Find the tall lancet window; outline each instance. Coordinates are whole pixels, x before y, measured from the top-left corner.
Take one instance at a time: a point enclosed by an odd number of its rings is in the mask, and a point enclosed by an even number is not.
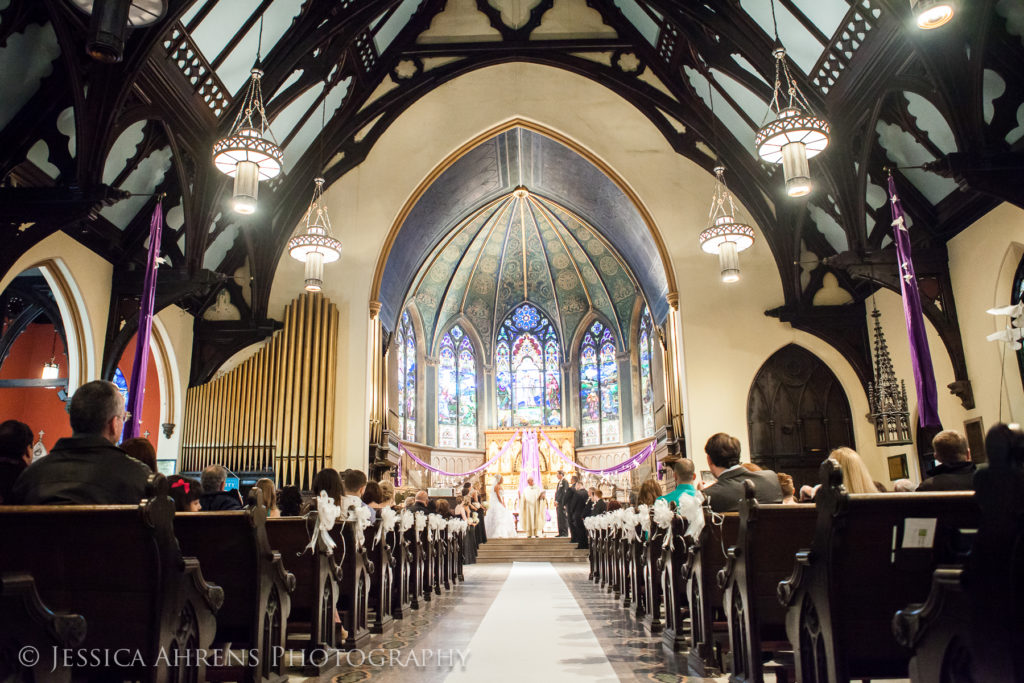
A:
[[[638,343],[640,390],[644,436],[653,436],[655,431],[654,422],[654,398],[652,374],[652,366],[654,335],[652,321],[647,307],[645,307],[640,320],[640,330]]]
[[[475,353],[471,342],[461,327],[455,325],[443,337],[440,345],[438,379],[438,447],[475,448],[477,443],[477,390]]]
[[[399,435],[404,440],[415,441],[416,437],[416,348],[415,333],[407,310],[402,315],[396,338],[397,355]]]
[[[582,439],[584,446],[619,442],[620,438],[619,421],[619,387],[614,334],[599,321],[595,321],[585,334],[580,346],[580,396]]]
[[[561,425],[561,387],[560,354],[557,334],[553,324],[532,304],[522,304],[503,322],[499,330],[495,352],[498,421],[500,426],[509,427]]]

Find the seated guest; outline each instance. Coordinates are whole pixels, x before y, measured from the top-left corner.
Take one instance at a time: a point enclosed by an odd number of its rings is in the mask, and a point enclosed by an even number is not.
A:
[[[419,490],[415,495],[415,502],[412,507],[412,512],[423,512],[425,515],[429,510],[428,506],[429,500],[427,491],[423,490]]]
[[[913,492],[917,489],[917,485],[909,479],[905,478],[902,478],[895,481],[893,487],[894,492]]]
[[[428,513],[437,513],[437,501],[432,499],[427,502],[426,507]]]
[[[365,473],[360,470],[351,469],[346,471],[342,478],[343,487],[345,495],[342,504],[342,508],[355,507],[361,506],[367,508],[370,512],[370,523],[376,520],[376,510],[372,508],[361,499],[367,483],[367,477]]]
[[[383,497],[380,484],[378,482],[368,481],[365,486],[361,498],[362,502],[371,508],[376,511],[384,507],[383,502]]]
[[[383,480],[378,482],[380,487],[382,499],[382,506],[395,506],[395,489],[394,485],[391,481]]]
[[[170,496],[174,500],[176,512],[197,512],[201,511],[200,499],[201,493],[201,487],[200,482],[180,475],[174,475],[168,478]]]
[[[158,471],[157,466],[156,453],[155,449],[150,441],[143,437],[138,437],[122,442],[119,447],[132,457],[149,467],[150,471],[154,473]]]
[[[705,446],[709,469],[716,478],[715,482],[703,488],[704,495],[709,498],[712,510],[718,512],[737,511],[740,501],[744,496],[743,481],[747,480],[752,481],[755,487],[755,499],[761,503],[781,503],[783,496],[776,473],[770,470],[750,472],[740,464],[740,443],[737,438],[723,433],[718,433],[709,438]]]
[[[832,450],[828,457],[838,463],[843,476],[843,485],[847,492],[853,494],[877,493],[878,491],[869,471],[861,458],[853,449],[846,447],[840,447]],[[812,487],[808,486],[802,486],[800,493],[801,500],[813,500],[821,484]]]
[[[661,486],[657,480],[653,479],[648,479],[642,483],[636,499],[636,505],[653,505],[656,499],[662,495],[662,491]]]
[[[598,515],[607,511],[607,504],[603,499],[603,492],[598,488],[594,488],[594,502],[591,514],[594,515]]]
[[[611,512],[622,508],[621,504],[617,499],[612,499],[606,502],[607,507],[606,508],[606,512]]]
[[[407,509],[414,512],[414,508],[416,501],[416,496],[412,494],[406,496],[404,500],[402,505],[403,509]]]
[[[281,516],[298,516],[301,514],[302,502],[302,496],[297,486],[286,486],[281,488],[278,497],[278,504]]]
[[[447,500],[442,499],[437,501],[436,508],[436,513],[447,519],[451,516],[450,513],[450,505]]]
[[[200,497],[200,503],[202,511],[230,511],[243,509],[241,499],[237,490],[225,490],[227,474],[227,469],[220,465],[210,465],[203,470],[201,474],[202,495]]]
[[[0,504],[9,503],[10,493],[16,479],[32,462],[32,446],[33,434],[28,425],[16,420],[9,420],[0,424]]]
[[[123,397],[112,382],[93,381],[79,387],[70,401],[69,413],[72,436],[59,439],[48,456],[35,462],[22,472],[13,486],[11,500],[19,503],[33,505],[56,504],[138,504],[145,495],[150,470],[115,445],[121,434],[126,416]]]
[[[792,476],[784,473],[777,473],[777,475],[783,495],[782,504],[797,504],[795,497],[795,488]]]
[[[762,471],[762,468],[756,464],[751,462],[744,462],[740,465],[749,472],[757,472]]]
[[[254,484],[261,492],[263,503],[267,510],[267,514],[268,518],[276,518],[281,516],[281,512],[278,506],[276,490],[273,481],[268,478],[261,478]]]
[[[933,437],[932,444],[935,459],[939,464],[927,472],[927,476],[918,487],[916,491],[940,491],[973,490],[973,479],[976,467],[971,458],[966,439],[961,433],[951,430],[945,430]]]
[[[884,493],[889,492],[886,486],[880,482],[874,480],[873,483],[877,492]]]
[[[696,493],[696,489],[694,485],[695,473],[695,468],[693,462],[686,458],[680,458],[668,462],[674,473],[676,482],[675,488],[667,494],[658,496],[670,503],[674,503],[678,506],[684,496],[694,497]],[[660,492],[660,485],[658,489]]]
[[[327,496],[333,501],[335,505],[341,506],[344,495],[343,483],[338,471],[332,468],[325,468],[317,473],[314,477],[312,484],[312,491],[314,499],[318,497],[321,492],[326,492]],[[315,501],[312,505],[315,510]]]

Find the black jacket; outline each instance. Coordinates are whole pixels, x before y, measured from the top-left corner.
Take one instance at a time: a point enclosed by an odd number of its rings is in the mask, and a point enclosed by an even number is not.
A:
[[[241,502],[238,492],[233,490],[230,491],[224,490],[211,493],[203,493],[199,498],[202,511],[231,511],[244,509]]]
[[[428,509],[426,505],[417,501],[411,506],[411,510],[414,514],[418,512],[422,512],[425,514],[429,513]]]
[[[11,494],[14,484],[18,477],[28,466],[20,458],[16,460],[0,459],[0,505],[5,504],[10,504],[11,500]]]
[[[85,504],[138,504],[145,495],[147,481],[151,472],[147,466],[136,460],[101,436],[85,435],[61,438],[48,455],[33,463],[19,476],[12,490],[11,502],[29,505],[64,504],[80,505]]]
[[[564,508],[567,503],[567,497],[571,490],[567,481],[564,477],[557,485],[555,495],[555,500],[556,504],[562,505]]]
[[[976,465],[969,460],[947,465],[941,464],[928,471],[928,477],[919,486],[916,490],[921,492],[936,491],[974,490],[973,481]]]
[[[569,491],[567,499],[567,513],[571,519],[581,520],[585,515],[585,507],[588,500],[588,495],[586,489],[574,489]]]
[[[730,512],[738,510],[740,501],[744,496],[743,480],[751,480],[755,486],[755,498],[760,503],[781,503],[783,497],[777,474],[770,470],[751,472],[743,468],[735,468],[722,473],[715,483],[703,490],[705,495],[709,498],[712,510],[716,512]]]
[[[602,514],[607,511],[607,503],[602,499],[598,499],[593,505],[591,514],[596,516]]]

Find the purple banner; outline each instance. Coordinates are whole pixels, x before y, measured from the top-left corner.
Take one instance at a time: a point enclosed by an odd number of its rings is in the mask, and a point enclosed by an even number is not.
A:
[[[535,484],[540,484],[540,468],[538,438],[536,430],[528,430],[522,434],[522,451],[521,468],[519,486],[519,494],[521,498],[527,485],[527,479],[533,477]]]
[[[518,430],[506,443],[497,455],[480,466],[467,472],[459,473],[451,473],[432,466],[420,459],[399,442],[399,446],[400,450],[412,459],[416,463],[428,470],[443,476],[452,477],[462,477],[474,474],[485,469],[502,457],[518,435]]]
[[[154,310],[156,281],[163,223],[162,202],[158,200],[152,215],[149,236],[149,247],[140,306],[139,323],[134,357],[129,385],[128,404],[125,410],[132,416],[125,424],[121,440],[127,440],[140,436],[146,378],[149,356],[152,321]]]
[[[889,173],[888,187],[892,209],[894,235],[907,333],[918,402],[919,422],[921,427],[941,427],[937,409],[937,392],[934,374],[923,316],[919,289],[912,260],[910,236],[904,213],[895,188],[894,177]]]
[[[560,457],[576,469],[591,474],[619,474],[634,469],[644,462],[650,455],[654,453],[656,446],[656,441],[652,441],[649,445],[625,461],[609,468],[601,469],[592,469],[586,468],[573,461],[561,451],[543,430],[541,434],[551,449]]]

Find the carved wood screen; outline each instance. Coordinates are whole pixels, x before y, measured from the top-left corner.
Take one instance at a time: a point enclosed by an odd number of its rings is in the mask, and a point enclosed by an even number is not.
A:
[[[338,308],[320,293],[303,293],[286,308],[283,328],[274,335],[265,347],[230,372],[203,385],[188,389],[180,471],[198,471],[211,464],[221,464],[235,472],[274,471],[278,485],[296,485],[308,490],[315,472],[332,464],[338,322]]]
[[[841,446],[855,447],[849,403],[842,386],[829,368],[812,353],[796,345],[788,345],[771,356],[758,371],[749,393],[747,409],[751,460],[761,467],[792,475],[798,490],[801,484],[817,484],[818,467],[832,449]]]

